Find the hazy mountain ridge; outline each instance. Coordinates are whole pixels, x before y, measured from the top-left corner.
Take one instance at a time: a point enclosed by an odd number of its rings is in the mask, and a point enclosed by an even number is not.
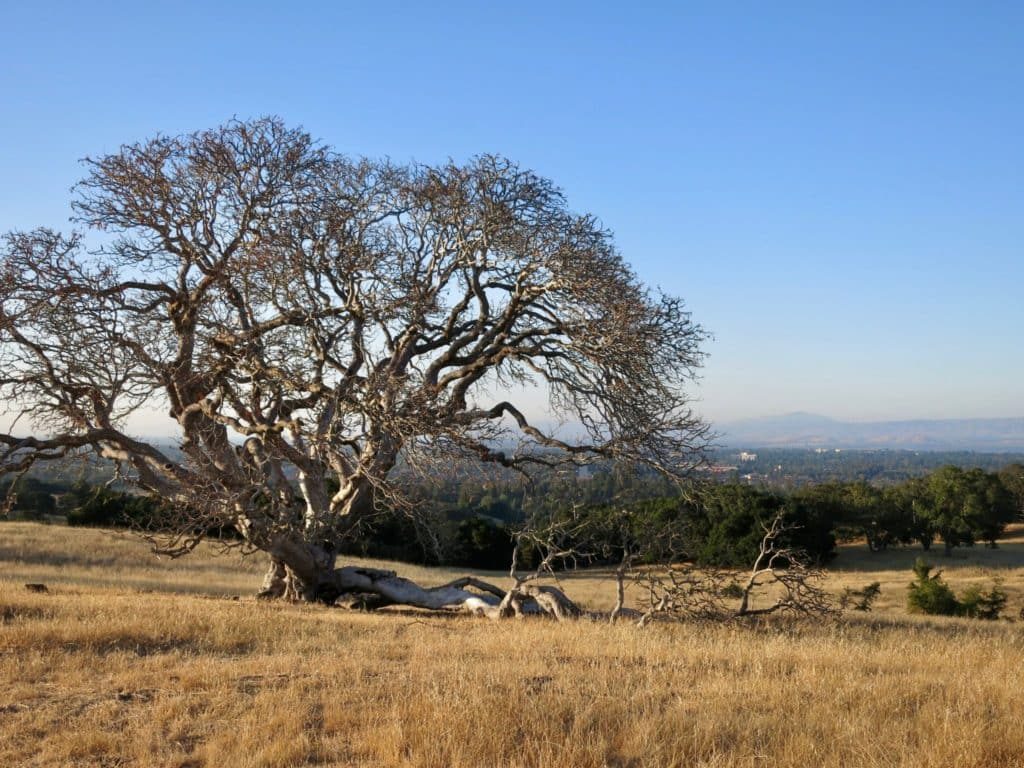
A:
[[[845,422],[814,414],[800,412],[785,415],[744,420],[717,425],[721,444],[731,447],[858,448],[877,448],[923,450],[1024,451],[1024,418],[947,419],[862,422]]]

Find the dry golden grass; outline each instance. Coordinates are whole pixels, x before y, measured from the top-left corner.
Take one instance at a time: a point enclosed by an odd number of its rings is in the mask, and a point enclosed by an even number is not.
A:
[[[656,625],[645,628],[537,621],[497,622],[405,612],[371,615],[226,597],[251,591],[261,568],[200,554],[190,563],[154,564],[138,542],[89,531],[5,523],[0,530],[0,764],[6,766],[681,766],[1024,766],[1024,623],[904,618],[901,605],[910,570],[891,552],[878,574],[858,562],[868,556],[844,551],[837,562],[836,586],[883,580],[884,613],[821,626],[779,625],[768,628]],[[1022,570],[1011,545],[996,552],[1002,566],[961,561],[946,573],[958,589],[985,568],[1004,574],[1007,587],[1019,596]],[[595,600],[610,590],[593,578],[574,577],[568,587]],[[444,581],[451,573],[403,568],[424,580]],[[44,581],[52,591],[34,595],[23,588],[25,581]]]
[[[838,556],[829,568],[829,587],[838,593],[844,587],[860,588],[874,581],[881,582],[882,593],[873,610],[877,613],[903,615],[905,611],[906,587],[913,580],[912,567],[916,558],[923,556],[958,593],[968,586],[977,585],[987,589],[997,580],[1009,596],[1007,615],[1017,616],[1024,605],[1024,526],[1018,525],[1012,527],[997,549],[988,549],[982,545],[955,549],[950,557],[944,557],[941,543],[925,553],[919,546],[894,549],[876,553],[869,552],[864,542],[840,546]]]

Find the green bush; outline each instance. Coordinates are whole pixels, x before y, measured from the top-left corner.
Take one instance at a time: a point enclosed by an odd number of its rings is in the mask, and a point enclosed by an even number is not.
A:
[[[997,583],[987,593],[975,585],[968,588],[958,600],[952,589],[941,579],[939,572],[931,576],[932,566],[928,565],[923,559],[918,558],[913,569],[917,580],[909,585],[907,604],[910,612],[936,615],[961,616],[989,620],[997,619],[1005,607],[1007,600],[1006,594]]]
[[[871,611],[872,605],[879,596],[881,592],[881,583],[876,581],[859,590],[855,590],[851,588],[845,588],[839,600],[840,606],[844,610],[848,608],[853,610],[867,612]]]
[[[744,593],[743,587],[738,582],[732,581],[720,590],[721,596],[734,599],[739,599],[743,597]]]
[[[960,615],[986,620],[997,620],[1007,604],[1007,594],[1000,588],[999,584],[995,584],[988,592],[983,592],[979,586],[973,585],[964,592],[960,599]]]
[[[917,558],[913,568],[916,578],[915,582],[910,584],[907,602],[909,611],[913,613],[922,613],[932,615],[958,615],[959,604],[953,591],[941,578],[939,573],[929,575],[933,567],[929,565],[921,558]]]

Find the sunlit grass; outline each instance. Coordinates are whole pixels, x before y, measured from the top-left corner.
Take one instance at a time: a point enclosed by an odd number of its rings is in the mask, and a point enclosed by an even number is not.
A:
[[[408,612],[362,614],[321,607],[255,602],[251,597],[263,566],[202,551],[189,561],[155,562],[138,541],[99,532],[7,523],[0,530],[0,765],[280,766],[303,765],[364,766],[1024,766],[1024,623],[905,617],[903,603],[914,552],[883,553],[884,570],[868,570],[871,553],[843,549],[831,578],[833,588],[882,580],[883,610],[818,625],[747,626],[558,624],[545,621],[500,622]],[[950,563],[945,572],[954,587],[1002,573],[1016,614],[1021,599],[1021,541]],[[566,589],[594,606],[611,601],[611,586],[592,574],[569,577]],[[455,572],[398,567],[428,584],[444,582]],[[46,582],[51,591],[37,595],[23,589],[26,581]]]

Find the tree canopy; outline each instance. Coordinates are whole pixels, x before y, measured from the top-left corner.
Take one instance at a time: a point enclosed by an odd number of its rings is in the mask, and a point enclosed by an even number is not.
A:
[[[310,598],[324,583],[333,583],[335,543],[386,499],[396,501],[398,471],[431,472],[440,457],[454,455],[517,468],[610,458],[642,462],[679,477],[701,459],[708,428],[690,410],[687,387],[701,363],[705,333],[676,298],[650,291],[637,279],[596,217],[573,213],[554,184],[500,157],[485,155],[463,164],[405,165],[343,156],[272,117],[175,137],[160,136],[84,162],[88,173],[73,191],[74,220],[86,231],[64,234],[46,228],[6,234],[0,264],[0,394],[19,428],[0,436],[0,470],[19,470],[36,461],[88,450],[115,461],[136,484],[177,503],[176,538],[165,547],[175,555],[190,550],[206,530],[236,527],[247,547],[266,550],[299,594]],[[125,419],[145,407],[164,410],[181,432],[181,456],[128,433]],[[543,387],[555,417],[570,425],[560,430],[529,420],[519,398],[524,388]]]

